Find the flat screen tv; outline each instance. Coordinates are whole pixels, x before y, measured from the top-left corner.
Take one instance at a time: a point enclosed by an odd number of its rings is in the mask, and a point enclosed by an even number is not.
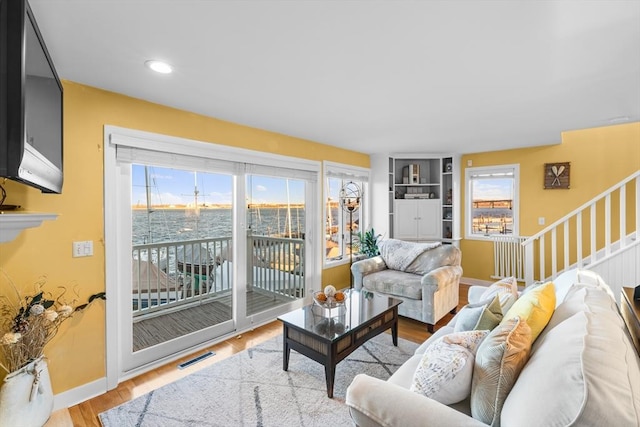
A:
[[[30,185],[48,193],[61,193],[63,181],[63,88],[27,0],[0,0],[0,177],[4,177]]]

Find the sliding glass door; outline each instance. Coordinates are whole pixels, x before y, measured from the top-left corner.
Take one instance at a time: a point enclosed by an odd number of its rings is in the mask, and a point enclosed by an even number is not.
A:
[[[246,314],[250,316],[285,305],[305,297],[305,228],[306,186],[304,180],[270,176],[246,175],[247,218],[248,228],[247,239],[248,255]]]
[[[273,320],[279,315],[303,305],[309,290],[320,282],[319,268],[314,261],[314,235],[320,235],[317,207],[313,195],[317,193],[318,164],[241,150],[240,154],[229,148],[132,131],[131,135],[108,134],[105,158],[105,220],[108,308],[108,383],[134,376],[180,355],[193,352],[223,338]]]

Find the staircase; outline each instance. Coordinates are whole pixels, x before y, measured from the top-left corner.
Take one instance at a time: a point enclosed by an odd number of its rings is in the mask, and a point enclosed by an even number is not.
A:
[[[619,298],[621,286],[634,287],[640,283],[640,170],[620,182],[529,238],[522,243],[525,251],[525,283],[552,280],[564,271],[575,267],[588,269],[599,273],[611,287],[615,296]]]

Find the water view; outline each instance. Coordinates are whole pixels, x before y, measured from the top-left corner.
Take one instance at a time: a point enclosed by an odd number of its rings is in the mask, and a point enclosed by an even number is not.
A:
[[[149,212],[145,209],[132,209],[133,245],[164,242],[171,242],[222,237],[232,237],[232,212],[231,208],[204,208],[200,209],[156,209]],[[304,235],[305,210],[303,206],[285,207],[256,207],[248,210],[248,219],[253,235],[280,237],[291,237],[295,238]]]

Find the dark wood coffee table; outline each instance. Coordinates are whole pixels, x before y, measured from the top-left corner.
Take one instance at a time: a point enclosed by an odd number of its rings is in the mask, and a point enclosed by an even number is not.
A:
[[[375,336],[390,328],[394,346],[397,346],[398,319],[398,307],[402,300],[379,295],[366,291],[353,290],[346,290],[347,296],[345,304],[330,310],[314,304],[308,305],[279,317],[283,324],[283,370],[288,371],[290,351],[292,349],[316,361],[325,367],[327,394],[329,398],[333,398],[333,393],[336,365],[364,343]]]

